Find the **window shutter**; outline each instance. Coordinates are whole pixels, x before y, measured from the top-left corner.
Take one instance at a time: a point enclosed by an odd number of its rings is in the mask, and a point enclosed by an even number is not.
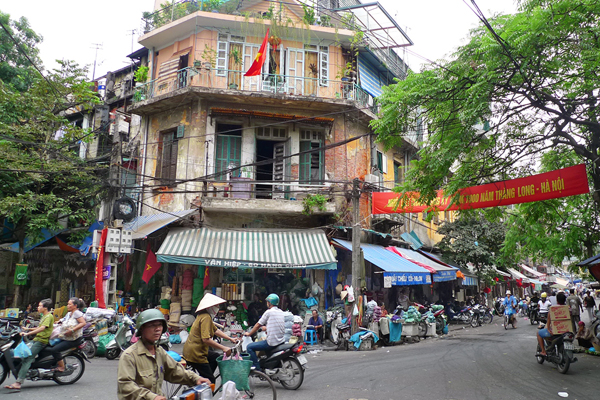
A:
[[[382,171],[383,173],[387,173],[387,157],[386,155],[382,153]]]
[[[328,73],[329,67],[328,62],[329,58],[328,47],[324,46],[319,46],[319,54],[320,76],[321,80],[320,82],[320,86],[327,87],[329,78]]]
[[[306,183],[310,182],[310,173],[311,153],[304,154],[300,154],[299,179],[301,183]],[[311,150],[311,141],[300,141],[300,152]]]
[[[217,44],[217,48],[216,67],[217,68],[216,75],[219,76],[226,76],[226,71],[228,68],[227,61],[228,63],[228,44],[226,35],[219,35]]]
[[[177,128],[177,133],[176,137],[179,139],[184,137],[184,133],[185,127],[184,125],[179,125]]]
[[[169,176],[170,181],[169,182],[170,185],[173,185],[176,179],[177,166],[178,150],[178,141],[174,139],[171,143],[170,167]]]
[[[165,184],[167,179],[170,177],[170,172],[169,172],[171,164],[170,158],[171,154],[172,142],[168,135],[165,135],[163,138],[162,154],[161,167],[161,173],[160,177],[164,180],[163,184]]]

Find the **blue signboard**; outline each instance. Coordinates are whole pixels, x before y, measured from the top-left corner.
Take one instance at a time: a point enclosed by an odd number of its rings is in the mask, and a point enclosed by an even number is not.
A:
[[[450,271],[438,271],[437,273],[433,274],[433,281],[436,282],[440,282],[451,281],[456,279],[456,272],[457,271],[454,270]]]
[[[415,285],[431,284],[431,273],[421,273],[389,272],[383,272],[384,278],[391,278],[391,286]]]

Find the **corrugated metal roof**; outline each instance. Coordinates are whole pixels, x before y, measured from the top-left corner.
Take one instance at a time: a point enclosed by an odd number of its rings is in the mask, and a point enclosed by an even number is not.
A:
[[[133,231],[132,238],[133,240],[142,239],[159,229],[175,221],[185,217],[198,210],[196,209],[190,209],[188,210],[178,211],[167,213],[161,213],[150,215],[144,215],[137,217],[131,222],[123,224],[124,229]]]

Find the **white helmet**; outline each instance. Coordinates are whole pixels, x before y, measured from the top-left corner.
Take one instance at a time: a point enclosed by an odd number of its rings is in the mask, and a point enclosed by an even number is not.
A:
[[[511,291],[509,290],[507,290],[506,293],[506,295],[511,295]]]

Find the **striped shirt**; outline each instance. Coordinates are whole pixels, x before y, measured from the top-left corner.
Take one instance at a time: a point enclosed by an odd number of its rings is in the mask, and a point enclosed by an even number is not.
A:
[[[276,346],[284,342],[285,323],[284,316],[284,312],[277,307],[273,306],[265,312],[258,322],[261,326],[266,326],[267,330],[267,342],[269,346]]]

